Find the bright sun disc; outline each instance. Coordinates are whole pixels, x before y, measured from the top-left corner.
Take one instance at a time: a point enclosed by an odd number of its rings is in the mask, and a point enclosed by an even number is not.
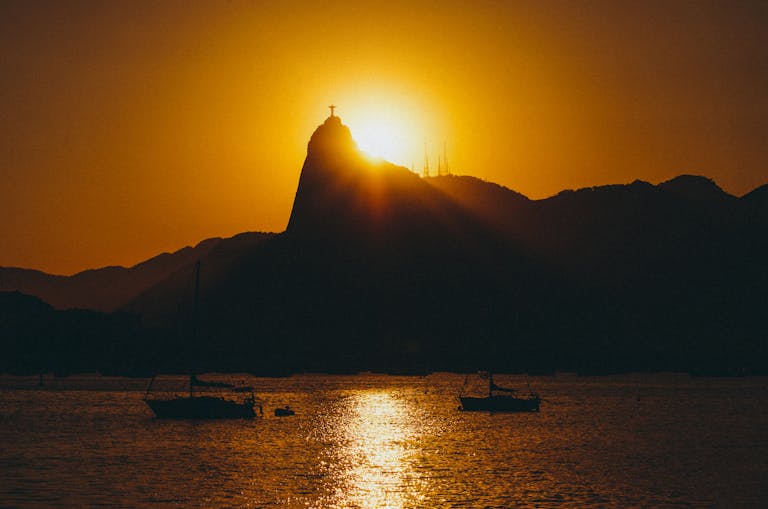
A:
[[[354,138],[360,149],[371,157],[380,158],[399,164],[405,164],[403,160],[406,144],[402,134],[398,132],[398,129],[385,119],[377,119],[354,128],[353,133]]]
[[[374,87],[370,89],[361,85],[360,89],[348,94],[343,94],[338,103],[344,105],[339,107],[338,114],[344,124],[348,126],[360,151],[372,159],[381,159],[408,168],[413,168],[424,159],[425,141],[440,135],[431,125],[425,124],[425,119],[431,118],[422,104],[414,101],[404,94],[383,92]]]

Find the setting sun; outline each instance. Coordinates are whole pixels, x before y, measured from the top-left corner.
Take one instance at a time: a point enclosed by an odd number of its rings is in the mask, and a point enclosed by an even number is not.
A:
[[[413,165],[419,167],[423,157],[425,141],[443,135],[442,131],[437,128],[434,116],[425,103],[421,104],[413,98],[398,93],[393,85],[392,90],[372,88],[366,93],[344,91],[340,95],[336,112],[350,129],[353,137],[359,149],[371,158],[382,159],[409,168]]]
[[[369,118],[352,127],[353,136],[360,149],[371,157],[384,159],[407,167],[410,163],[409,144],[410,140],[406,139],[407,127],[399,125],[390,117]]]

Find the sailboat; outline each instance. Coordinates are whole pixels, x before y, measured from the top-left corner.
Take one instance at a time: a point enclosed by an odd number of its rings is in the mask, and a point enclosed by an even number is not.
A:
[[[492,373],[481,372],[481,377],[488,377],[488,395],[485,397],[479,397],[463,396],[463,391],[467,384],[468,376],[465,380],[462,390],[459,395],[459,399],[461,403],[461,410],[468,411],[515,412],[528,412],[539,411],[541,399],[538,394],[532,391],[527,396],[518,396],[519,389],[507,388],[498,386],[494,382]]]
[[[151,381],[144,398],[145,402],[153,412],[157,418],[194,419],[251,418],[257,416],[254,407],[258,406],[261,415],[264,411],[261,404],[256,398],[251,386],[243,386],[237,387],[231,384],[199,380],[195,375],[191,375],[189,380],[190,386],[188,395],[167,398],[158,396],[153,396],[151,392],[155,377]],[[210,395],[194,391],[200,387],[216,387],[229,390],[230,394]],[[247,393],[241,401],[238,397],[243,393]]]
[[[169,397],[156,396],[151,392],[156,376],[152,377],[144,397],[145,402],[157,418],[198,419],[250,418],[257,416],[254,408],[257,404],[261,414],[263,415],[263,408],[260,401],[256,399],[252,386],[237,386],[222,382],[199,380],[193,370],[189,377],[189,391],[188,395]],[[200,261],[195,265],[195,283],[194,318],[196,321],[199,296],[199,285]],[[218,394],[203,393],[199,388],[216,388],[220,389]],[[196,335],[192,333],[193,340]]]

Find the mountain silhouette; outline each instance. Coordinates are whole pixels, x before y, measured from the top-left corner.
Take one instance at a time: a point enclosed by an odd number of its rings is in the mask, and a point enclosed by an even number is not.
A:
[[[17,291],[39,297],[57,309],[88,309],[109,312],[114,311],[125,305],[142,292],[156,285],[179,270],[189,271],[196,261],[211,252],[214,248],[223,249],[230,244],[241,244],[243,239],[256,244],[270,235],[262,233],[244,233],[230,239],[213,238],[202,241],[193,247],[187,246],[173,253],[163,253],[129,268],[115,266],[86,270],[71,276],[52,275],[40,271],[11,267],[0,267],[0,290]]]
[[[299,361],[305,369],[332,370],[366,366],[387,369],[399,363],[423,365],[450,337],[474,335],[478,345],[510,326],[510,320],[489,320],[489,308],[523,299],[516,287],[531,280],[540,268],[476,216],[408,170],[389,163],[370,161],[357,151],[348,129],[335,117],[331,117],[311,136],[287,230],[246,254],[236,264],[211,279],[206,276],[208,265],[216,265],[210,254],[201,266],[202,299],[199,329],[209,359],[238,357],[245,365],[230,368],[263,370]],[[171,318],[165,305],[185,300],[181,281],[166,295],[141,296],[126,309],[140,313],[148,323],[161,324]],[[406,350],[409,355],[392,360]]]
[[[681,175],[668,181],[663,182],[658,185],[659,188],[681,197],[694,201],[705,203],[715,203],[719,201],[730,201],[736,198],[726,193],[712,180],[703,176],[691,175]]]
[[[657,370],[733,373],[768,371],[767,320],[763,307],[768,300],[768,205],[766,185],[740,198],[728,194],[706,177],[686,175],[655,185],[643,181],[565,191],[544,200],[533,200],[505,187],[471,177],[445,176],[422,179],[404,168],[382,161],[373,161],[361,154],[340,118],[332,115],[314,133],[309,142],[287,230],[277,235],[249,234],[208,243],[204,249],[179,257],[164,270],[126,286],[118,305],[130,333],[112,347],[122,355],[94,354],[92,361],[113,370],[134,368],[176,370],[193,361],[198,368],[249,371],[264,374],[311,370],[340,372],[367,369],[395,372],[489,368],[499,371],[575,370],[584,373]],[[200,307],[193,316],[192,264],[201,259]],[[141,316],[141,332],[127,321],[128,316]],[[103,271],[108,286],[110,271]]]
[[[750,218],[754,225],[758,227],[762,225],[768,224],[768,184],[766,184],[757,188],[743,196],[741,199],[748,211]]]
[[[137,318],[123,313],[108,314],[90,310],[56,310],[50,305],[35,297],[16,292],[0,292],[0,350],[3,354],[0,358],[0,372],[18,374],[43,373],[51,372],[60,376],[75,372],[91,372],[97,369],[106,374],[147,374],[140,369],[151,364],[148,352],[154,353],[152,345],[154,339],[150,333],[142,328]]]
[[[426,249],[424,256],[434,255],[446,258],[470,250],[475,251],[494,238],[489,227],[443,193],[407,169],[384,161],[372,161],[358,150],[349,130],[337,116],[330,116],[314,133],[310,139],[286,233],[287,237],[300,241],[332,245],[335,250],[366,250],[366,255],[381,259],[402,259],[416,256],[422,249]]]
[[[744,195],[742,198],[745,202],[761,207],[768,209],[768,184],[765,184]]]

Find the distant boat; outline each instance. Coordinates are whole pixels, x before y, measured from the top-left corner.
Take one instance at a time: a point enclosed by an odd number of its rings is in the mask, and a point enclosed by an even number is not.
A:
[[[237,387],[231,384],[220,382],[199,380],[193,372],[189,379],[189,395],[171,397],[155,397],[152,392],[152,387],[155,380],[153,376],[145,394],[144,401],[158,418],[189,419],[215,419],[238,418],[252,418],[256,416],[254,408],[257,404],[262,415],[264,407],[256,400],[252,387],[242,386]],[[199,285],[200,261],[195,265],[195,282],[194,319],[196,319],[199,296]],[[216,395],[202,394],[194,394],[197,387],[215,388],[227,390]],[[241,401],[242,393],[248,393]]]
[[[501,387],[495,384],[491,373],[481,373],[480,376],[484,378],[488,377],[488,395],[484,397],[463,396],[463,391],[467,384],[468,376],[465,382],[459,397],[461,404],[461,410],[470,411],[511,412],[530,412],[539,411],[541,399],[538,394],[531,391],[527,396],[517,396],[518,389],[507,388]]]
[[[294,410],[289,407],[291,406],[285,405],[287,406],[281,408],[279,407],[274,409],[274,415],[278,417],[287,416],[291,416],[295,415],[295,411]]]

